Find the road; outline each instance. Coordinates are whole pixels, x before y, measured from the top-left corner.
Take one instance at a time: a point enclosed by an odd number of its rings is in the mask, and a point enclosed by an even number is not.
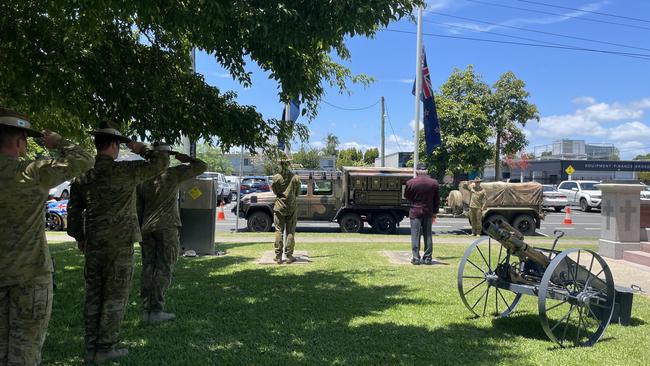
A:
[[[553,236],[553,230],[564,230],[567,236],[576,237],[592,238],[597,239],[600,235],[600,211],[594,211],[586,213],[582,212],[575,208],[571,214],[573,225],[563,225],[565,214],[547,211],[546,219],[542,221],[541,228],[537,230],[537,235],[542,236]],[[453,234],[464,235],[468,233],[471,229],[466,218],[439,218],[433,228],[435,234]],[[338,224],[326,222],[298,222],[297,229],[298,232],[321,232],[325,233],[338,232]],[[230,231],[235,230],[235,215],[230,212],[230,208],[226,206],[226,221],[221,221],[217,222],[217,230]],[[410,234],[410,229],[409,220],[405,219],[400,223],[399,234]],[[246,221],[240,218],[239,223],[239,228],[246,230]],[[367,224],[363,231],[372,232]]]

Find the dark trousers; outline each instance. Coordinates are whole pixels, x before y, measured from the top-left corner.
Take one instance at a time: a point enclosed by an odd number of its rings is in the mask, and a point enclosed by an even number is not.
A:
[[[421,218],[411,218],[410,221],[411,234],[412,252],[412,258],[416,259],[420,259],[420,236],[424,236],[424,253],[422,257],[423,260],[432,259],[432,216],[429,215]]]

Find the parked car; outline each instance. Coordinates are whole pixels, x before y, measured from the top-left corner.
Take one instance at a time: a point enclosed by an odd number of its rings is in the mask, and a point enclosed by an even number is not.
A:
[[[600,209],[601,205],[602,195],[601,191],[595,186],[601,183],[597,181],[589,181],[577,180],[575,181],[564,181],[559,184],[558,191],[566,195],[568,200],[568,205],[579,205],[582,211],[587,212],[594,208]]]
[[[554,186],[550,185],[543,185],[543,208],[548,209],[553,209],[557,212],[562,211],[568,204],[568,200],[566,195],[558,191]]]
[[[221,202],[230,203],[231,201],[231,189],[229,184],[226,180],[224,173],[212,172],[205,172],[201,174],[196,178],[208,179],[212,179],[215,184],[215,190],[217,193],[217,201],[220,205]]]
[[[47,230],[56,231],[62,231],[66,229],[67,225],[67,208],[68,200],[63,200],[57,201],[53,199],[46,202],[45,212],[45,226]]]
[[[61,200],[65,200],[69,199],[70,187],[70,181],[66,181],[49,190],[48,198],[51,199]]]
[[[225,176],[225,179],[228,184],[230,188],[230,199],[232,200],[236,200],[237,198],[238,187],[239,181],[239,176]]]
[[[241,189],[240,194],[242,196],[252,193],[268,192],[272,189],[270,189],[271,180],[266,176],[249,176],[242,179],[240,189]]]

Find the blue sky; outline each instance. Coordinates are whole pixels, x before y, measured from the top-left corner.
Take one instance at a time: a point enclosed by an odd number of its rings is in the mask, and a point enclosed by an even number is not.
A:
[[[471,63],[485,81],[491,84],[504,72],[511,71],[524,81],[531,95],[530,100],[539,107],[541,122],[530,122],[525,129],[530,141],[527,151],[560,138],[584,139],[589,142],[612,143],[619,148],[624,159],[650,151],[650,57],[644,59],[597,53],[480,42],[448,38],[425,36],[424,42],[433,85],[438,88],[455,68],[464,68]],[[502,37],[485,31],[578,47],[650,55],[650,1],[615,0],[597,1],[567,0],[537,0],[544,3],[629,17],[644,18],[648,22],[636,21],[538,5],[519,0],[429,0],[423,28],[425,33],[529,43],[540,42]],[[413,150],[414,99],[411,92],[415,69],[416,38],[414,34],[380,31],[374,39],[354,38],[347,41],[353,58],[346,65],[355,73],[364,73],[377,79],[368,87],[352,86],[352,95],[340,95],[336,89],[328,89],[323,99],[329,103],[346,108],[363,108],[374,104],[384,95],[390,122],[386,127],[386,152]],[[380,105],[360,111],[345,111],[322,103],[317,118],[309,123],[311,146],[321,147],[325,136],[331,132],[338,136],[344,147],[366,148],[379,146]],[[240,85],[208,55],[199,52],[197,59],[197,71],[205,75],[207,81],[224,91],[232,90],[238,93],[238,101],[243,104],[254,105],[265,118],[279,118],[282,108],[277,95],[278,85],[251,62],[247,69],[253,73],[253,86],[247,90]],[[523,28],[631,46],[636,48],[623,47],[528,32],[503,26]],[[416,24],[405,20],[390,25],[387,29],[416,31]],[[480,2],[486,2],[559,14],[553,15],[486,5]],[[484,21],[494,25],[444,16],[436,13]],[[589,21],[585,19],[627,24],[631,27]]]

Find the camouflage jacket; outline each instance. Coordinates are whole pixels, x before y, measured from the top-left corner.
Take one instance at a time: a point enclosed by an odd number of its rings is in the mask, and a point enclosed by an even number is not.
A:
[[[272,179],[272,183],[271,187],[273,192],[277,197],[274,206],[274,212],[278,213],[281,215],[287,216],[291,215],[296,211],[297,203],[297,198],[300,194],[301,186],[300,178],[292,173],[290,173],[286,176],[279,174],[274,175]]]
[[[141,224],[142,233],[150,232],[165,228],[180,227],[181,225],[178,203],[179,188],[182,182],[202,173],[207,169],[207,164],[199,159],[194,159],[187,165],[184,164],[168,168],[161,174],[139,185],[137,192],[137,202],[138,214]]]
[[[116,161],[111,157],[101,154],[97,155],[94,168],[78,178],[72,183],[68,208],[68,234],[81,242],[86,241],[90,247],[95,243],[107,242],[116,247],[131,245],[135,242],[141,241],[141,234],[138,221],[136,207],[136,186],[141,183],[161,173],[167,164],[164,156],[145,147],[141,155],[146,159],[142,161]]]
[[[56,159],[28,161],[0,154],[0,189],[1,201],[7,212],[0,219],[0,287],[9,286],[24,282],[38,276],[52,272],[52,264],[45,236],[45,204],[50,188],[76,176],[91,168],[94,162],[92,155],[71,142],[63,139],[59,142],[60,157]]]

